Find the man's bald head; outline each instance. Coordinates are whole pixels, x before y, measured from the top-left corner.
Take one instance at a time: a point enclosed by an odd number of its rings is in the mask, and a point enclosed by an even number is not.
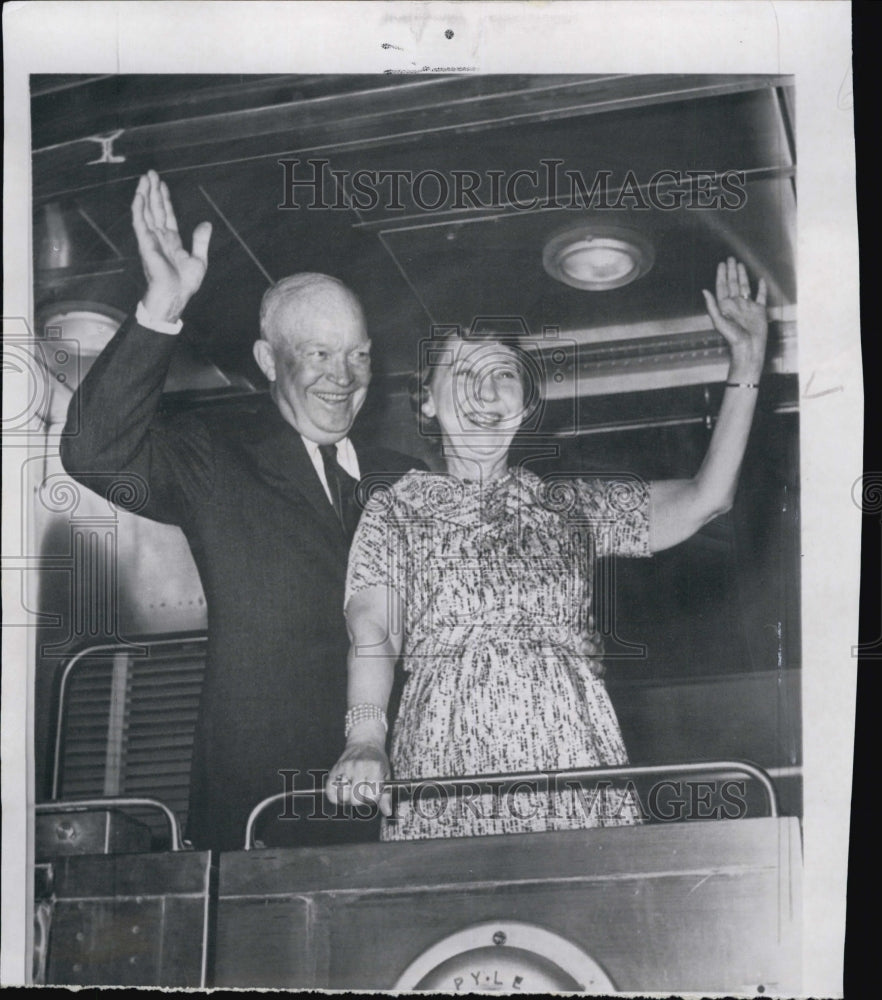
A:
[[[277,346],[280,340],[289,340],[297,327],[317,316],[338,315],[340,320],[364,324],[364,316],[358,297],[339,279],[319,273],[302,272],[280,279],[265,292],[261,302],[259,319],[261,337]]]

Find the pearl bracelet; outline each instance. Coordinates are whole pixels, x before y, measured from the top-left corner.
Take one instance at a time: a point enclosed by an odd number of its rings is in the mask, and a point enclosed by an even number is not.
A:
[[[726,381],[726,387],[742,388],[753,389],[759,389],[759,383],[750,383],[736,382]]]
[[[361,722],[368,720],[376,720],[382,722],[384,731],[388,731],[388,726],[386,713],[383,709],[376,705],[368,703],[361,703],[350,708],[347,712],[345,718],[344,737],[348,738],[353,728]]]

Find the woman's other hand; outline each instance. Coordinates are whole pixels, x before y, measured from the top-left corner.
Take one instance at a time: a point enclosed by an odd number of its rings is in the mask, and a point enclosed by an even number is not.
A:
[[[579,650],[592,674],[599,679],[604,677],[606,669],[603,659],[604,651],[594,624],[593,614],[589,619],[588,624],[579,637]]]
[[[715,328],[729,344],[731,357],[725,391],[707,452],[699,470],[691,479],[657,480],[650,485],[650,550],[658,552],[684,541],[714,518],[730,510],[733,505],[739,473],[752,423],[764,361],[768,326],[766,308],[767,290],[765,280],[759,279],[755,300],[751,298],[749,279],[744,265],[731,257],[717,266],[715,295],[703,290],[708,312]]]
[[[384,783],[389,780],[391,771],[389,761],[384,749],[373,742],[350,742],[328,776],[325,783],[325,793],[330,802],[355,805],[376,804],[384,816],[390,816],[392,812],[391,793],[384,790]]]
[[[752,300],[747,269],[732,256],[725,262],[720,262],[717,268],[715,294],[702,290],[708,311],[715,328],[727,341],[731,354],[729,380],[757,383],[763,370],[768,326],[766,306],[767,290],[765,281],[761,278],[758,284],[756,298]]]

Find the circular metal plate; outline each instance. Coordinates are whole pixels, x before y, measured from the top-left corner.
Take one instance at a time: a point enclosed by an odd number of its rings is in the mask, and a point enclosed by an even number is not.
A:
[[[455,933],[432,946],[407,967],[394,986],[398,990],[429,990],[454,993],[575,991],[599,994],[616,992],[613,983],[595,960],[574,944],[559,935],[533,924],[512,921],[478,923]]]

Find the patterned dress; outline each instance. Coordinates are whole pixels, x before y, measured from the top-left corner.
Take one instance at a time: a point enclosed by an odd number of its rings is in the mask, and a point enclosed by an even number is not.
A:
[[[581,643],[589,617],[594,563],[602,555],[648,556],[648,485],[639,479],[585,480],[557,476],[543,479],[524,469],[512,469],[502,478],[480,484],[437,473],[410,472],[390,488],[380,488],[367,502],[350,554],[346,600],[362,589],[385,585],[396,590],[404,602],[403,666],[408,675],[392,734],[390,759],[394,777],[401,779],[562,769],[623,764],[628,761],[617,721],[603,682],[592,673]],[[469,789],[461,796],[400,798],[395,818],[384,823],[381,838],[390,840],[481,835],[639,823],[639,807],[628,793],[599,785],[595,788],[517,789],[495,794]]]

